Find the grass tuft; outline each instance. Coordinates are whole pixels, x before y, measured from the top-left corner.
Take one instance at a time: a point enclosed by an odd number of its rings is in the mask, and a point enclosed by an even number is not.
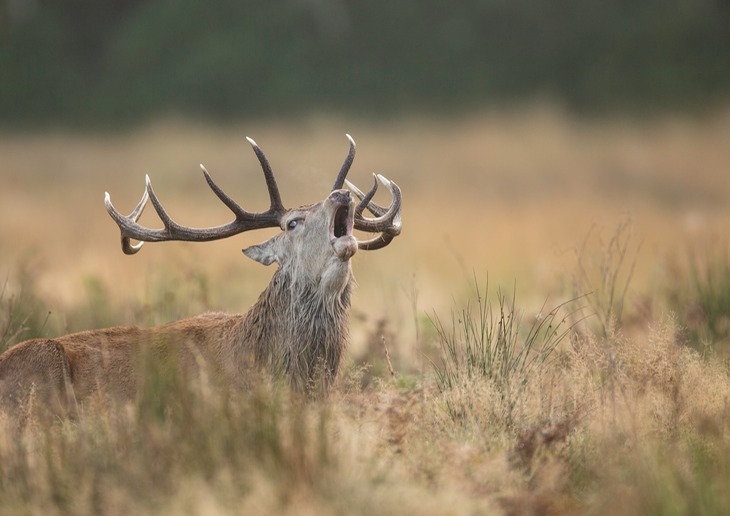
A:
[[[452,313],[450,326],[446,326],[436,315],[433,320],[441,347],[442,355],[441,362],[434,365],[438,388],[443,392],[481,380],[493,382],[502,398],[510,398],[516,395],[512,390],[516,386],[519,392],[534,375],[549,364],[549,359],[558,346],[580,320],[576,322],[572,317],[581,310],[569,311],[575,300],[562,303],[546,312],[545,304],[530,324],[523,324],[520,312],[516,309],[514,291],[511,300],[499,289],[496,294],[496,306],[488,300],[488,285],[481,291],[477,284],[475,290],[475,300],[468,300],[466,306]]]
[[[627,295],[635,270],[636,264],[642,245],[641,241],[635,243],[633,220],[627,217],[620,221],[607,241],[596,225],[592,227],[577,254],[577,271],[573,280],[574,296],[587,294],[587,300],[598,324],[598,330],[605,338],[614,327],[621,328],[623,319]],[[599,250],[594,252],[588,250],[596,243]]]
[[[694,302],[689,306],[694,310],[689,315],[691,316],[687,322],[693,334],[694,340],[702,346],[714,346],[726,352],[730,351],[730,260],[726,251],[706,255],[704,259],[695,257],[691,260],[690,273],[690,291],[694,296]]]
[[[39,308],[42,304],[35,292],[32,275],[22,270],[19,276],[18,287],[12,288],[9,275],[5,280],[0,288],[0,353],[15,344],[25,339],[43,336],[51,312],[43,314]]]

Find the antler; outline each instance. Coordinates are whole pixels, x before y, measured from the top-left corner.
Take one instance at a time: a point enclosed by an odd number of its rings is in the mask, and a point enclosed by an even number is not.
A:
[[[369,250],[379,249],[388,245],[400,233],[402,225],[401,220],[401,193],[399,187],[393,182],[381,175],[374,175],[375,181],[371,190],[366,195],[346,178],[355,156],[356,146],[354,141],[350,134],[345,134],[350,143],[350,149],[333,186],[333,191],[342,188],[344,184],[361,200],[354,213],[354,229],[370,232],[380,232],[380,236],[364,241],[358,241],[358,249]],[[387,187],[393,197],[393,203],[386,209],[371,201],[378,189],[378,180]],[[366,208],[377,217],[373,218],[364,217],[363,213]]]
[[[401,217],[401,192],[398,185],[379,174],[374,175],[374,185],[366,195],[348,180],[344,180],[348,187],[360,200],[354,212],[354,229],[370,232],[380,232],[380,236],[364,241],[358,241],[358,248],[364,250],[375,250],[387,246],[394,238],[400,234],[402,226]],[[377,191],[378,181],[388,188],[393,198],[392,203],[387,209],[373,202],[372,199]],[[363,213],[367,208],[376,218],[363,217]]]
[[[245,231],[270,227],[279,227],[281,218],[288,211],[283,205],[272,170],[266,157],[253,139],[247,137],[261,165],[265,177],[270,199],[270,208],[263,212],[248,212],[241,207],[218,187],[202,164],[200,166],[208,184],[217,197],[234,213],[235,219],[227,224],[210,228],[191,228],[180,225],[171,219],[162,206],[153,190],[149,176],[146,176],[146,188],[140,201],[130,215],[124,216],[115,209],[111,202],[109,193],[105,193],[105,207],[121,230],[121,239],[123,252],[130,255],[139,251],[144,242],[153,242],[174,240],[202,242],[226,238]],[[150,199],[164,226],[160,229],[148,229],[136,223]],[[131,239],[139,240],[138,244],[131,244]]]
[[[352,164],[356,153],[356,145],[352,137],[348,134],[346,134],[347,139],[349,140],[350,146],[348,154],[344,162],[333,186],[331,191],[342,189],[347,175]]]

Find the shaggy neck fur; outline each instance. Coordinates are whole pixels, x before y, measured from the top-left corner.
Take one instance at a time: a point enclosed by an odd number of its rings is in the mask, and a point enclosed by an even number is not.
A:
[[[242,322],[244,346],[252,351],[257,365],[286,378],[294,389],[305,391],[318,387],[328,388],[336,378],[348,339],[347,323],[349,315],[352,275],[348,264],[343,264],[343,269],[337,276],[338,281],[333,282],[331,277],[317,279],[295,279],[296,275],[287,266],[277,270],[268,286]]]

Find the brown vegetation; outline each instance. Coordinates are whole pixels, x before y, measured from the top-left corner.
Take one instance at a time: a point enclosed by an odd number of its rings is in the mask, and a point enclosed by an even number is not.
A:
[[[575,121],[549,111],[448,121],[407,120],[386,127],[344,127],[338,119],[257,126],[256,137],[292,152],[273,163],[289,191],[305,199],[311,178],[327,175],[311,167],[339,166],[339,149],[328,145],[349,129],[357,139],[362,158],[350,174],[357,181],[378,166],[408,193],[404,233],[390,249],[352,264],[360,285],[353,306],[353,345],[341,380],[329,399],[305,403],[266,381],[247,394],[223,389],[212,374],[191,382],[154,372],[136,403],[113,410],[85,406],[76,420],[33,426],[0,436],[0,508],[31,514],[222,513],[410,513],[601,514],[726,513],[730,505],[730,378],[723,348],[727,343],[723,293],[730,289],[725,239],[730,226],[729,119],[723,114],[703,120]],[[101,194],[106,188],[133,197],[127,169],[144,166],[171,195],[163,201],[178,214],[193,202],[211,225],[223,215],[185,171],[202,158],[227,174],[219,182],[235,190],[237,169],[247,166],[237,128],[193,130],[158,126],[132,135],[97,138],[57,135],[3,138],[0,149],[5,164],[0,203],[0,259],[10,279],[0,301],[0,333],[4,346],[31,334],[51,336],[65,331],[119,323],[151,324],[210,309],[236,310],[251,304],[267,279],[237,256],[242,243],[154,246],[132,259],[119,254],[116,227],[104,217]],[[500,321],[513,321],[514,354],[524,347],[529,331],[565,299],[582,296],[561,310],[554,323],[566,329],[588,315],[553,347],[538,337],[531,349],[545,358],[498,375],[451,360],[445,346],[451,337],[457,358],[468,355],[462,328],[478,328],[475,307],[491,302],[493,316],[485,323],[498,337]],[[488,295],[473,293],[473,277],[491,285]],[[440,335],[427,319],[444,322]],[[438,378],[455,370],[449,385]],[[503,306],[494,293],[507,293]],[[81,226],[89,238],[77,238]]]

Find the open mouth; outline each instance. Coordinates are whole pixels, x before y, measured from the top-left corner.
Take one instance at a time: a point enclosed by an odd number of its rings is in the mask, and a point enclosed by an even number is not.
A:
[[[333,211],[329,229],[329,237],[334,253],[342,262],[346,262],[354,255],[358,248],[357,241],[353,235],[354,217],[354,205],[349,192],[342,190],[338,190],[331,193],[328,199],[333,205]]]
[[[330,240],[335,254],[341,261],[346,262],[354,255],[357,250],[357,242],[352,233],[353,229],[353,214],[354,208],[351,202],[346,204],[342,204],[336,207],[330,226]]]
[[[350,215],[350,207],[346,205],[338,207],[334,215],[333,220],[332,235],[335,239],[352,234],[352,218]]]

